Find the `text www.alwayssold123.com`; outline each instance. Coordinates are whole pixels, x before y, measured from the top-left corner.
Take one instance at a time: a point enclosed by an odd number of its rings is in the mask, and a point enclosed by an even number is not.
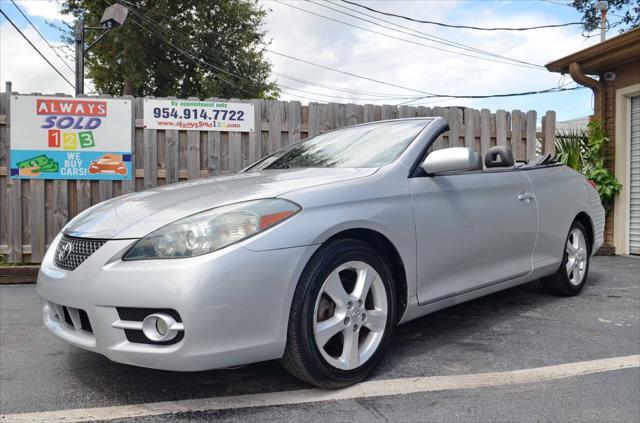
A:
[[[207,128],[211,129],[216,128],[230,128],[228,129],[237,128],[241,128],[241,124],[239,123],[224,122],[212,121],[199,121],[195,122],[183,121],[157,121],[157,125],[160,127],[171,127],[179,129],[200,128]]]

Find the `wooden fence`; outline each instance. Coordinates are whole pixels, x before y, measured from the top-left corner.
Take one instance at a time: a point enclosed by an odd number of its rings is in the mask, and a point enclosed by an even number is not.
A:
[[[307,107],[296,101],[247,100],[255,106],[255,133],[199,131],[160,130],[143,130],[143,98],[133,99],[133,162],[135,166],[135,179],[127,181],[17,180],[8,177],[10,93],[0,93],[0,254],[10,263],[29,262],[36,263],[41,261],[48,245],[68,220],[91,205],[119,195],[170,183],[213,175],[233,174],[260,158],[298,140],[333,129],[358,123],[389,119],[422,116],[442,116],[449,122],[450,130],[436,142],[435,149],[450,146],[465,146],[474,148],[482,154],[492,145],[511,145],[517,160],[533,159],[538,152],[553,152],[555,137],[555,112],[549,110],[542,118],[542,131],[536,132],[536,111],[502,110],[492,113],[487,109],[398,106],[385,105],[329,104],[310,103]]]

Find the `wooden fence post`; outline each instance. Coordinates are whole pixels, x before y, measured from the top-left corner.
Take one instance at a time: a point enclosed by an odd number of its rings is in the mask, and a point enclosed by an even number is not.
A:
[[[553,154],[555,149],[555,137],[556,119],[556,115],[555,111],[547,111],[543,119],[543,133],[544,137],[543,144],[543,154]]]
[[[464,147],[475,149],[475,129],[474,110],[470,108],[465,108],[464,113]]]
[[[144,189],[154,188],[157,184],[157,167],[158,163],[157,156],[157,129],[148,129],[144,128],[144,137],[143,141],[144,145],[144,153],[143,157],[144,171]],[[152,96],[147,98],[153,98]]]
[[[301,103],[298,101],[292,101],[288,103],[288,144],[295,143],[301,139]]]
[[[507,146],[507,118],[505,110],[498,110],[496,113],[496,144],[499,146]]]
[[[450,128],[448,138],[450,148],[451,147],[459,147],[463,145],[460,142],[460,130],[462,123],[462,111],[456,107],[448,108],[448,122]]]
[[[491,146],[491,114],[490,110],[486,109],[482,109],[480,112],[480,155],[483,157]]]
[[[249,162],[253,163],[259,159],[262,155],[261,151],[262,129],[262,120],[261,116],[262,112],[262,100],[251,100],[250,104],[253,104],[254,108],[254,113],[253,132],[249,132]]]
[[[526,151],[523,144],[522,139],[523,123],[523,114],[520,110],[514,109],[511,114],[512,127],[511,132],[511,144],[515,160],[516,159],[522,161],[526,159]]]
[[[10,179],[10,172],[7,172],[7,197],[8,201],[7,220],[7,224],[6,228],[8,232],[7,238],[8,248],[7,258],[10,263],[18,263],[22,262],[23,243],[22,234],[22,198],[21,179]],[[0,113],[6,116],[5,128],[4,132],[8,141],[6,145],[9,149],[10,145],[9,135],[10,133],[10,117],[11,113],[10,106],[11,93],[3,93],[0,103]],[[7,159],[7,169],[9,169],[9,162]],[[7,157],[9,152],[7,148]]]
[[[319,104],[315,102],[311,102],[308,106],[308,136],[311,137],[320,134],[320,115]]]
[[[531,110],[527,112],[526,119],[526,152],[527,161],[533,161],[536,157],[536,148],[537,144],[536,129],[536,125],[537,121],[536,116],[536,111]]]
[[[382,120],[385,120],[394,119],[397,114],[397,108],[396,106],[388,105],[383,105],[382,107],[381,116]]]

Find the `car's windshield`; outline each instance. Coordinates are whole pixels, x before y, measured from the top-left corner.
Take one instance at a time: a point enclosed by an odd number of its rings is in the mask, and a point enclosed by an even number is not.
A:
[[[389,164],[399,156],[426,124],[425,120],[406,120],[357,126],[334,131],[314,137],[292,145],[268,157],[254,166],[250,170],[299,168],[310,167],[341,167],[365,168],[379,167]]]

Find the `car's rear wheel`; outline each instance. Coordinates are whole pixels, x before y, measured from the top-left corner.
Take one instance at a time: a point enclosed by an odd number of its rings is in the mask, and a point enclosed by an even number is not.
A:
[[[372,371],[382,356],[389,342],[395,322],[395,291],[391,274],[387,265],[376,251],[368,244],[357,240],[343,239],[327,243],[312,257],[302,274],[293,299],[288,328],[287,346],[281,362],[286,369],[295,376],[314,385],[327,388],[339,388],[361,381]]]
[[[541,279],[541,283],[545,289],[553,294],[567,296],[577,295],[583,288],[587,278],[590,263],[591,249],[587,231],[581,222],[575,221],[572,225],[566,240],[561,266],[555,274]]]

